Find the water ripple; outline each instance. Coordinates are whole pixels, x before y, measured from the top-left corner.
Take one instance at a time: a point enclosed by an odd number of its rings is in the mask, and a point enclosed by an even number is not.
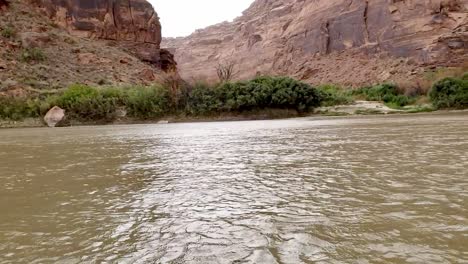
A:
[[[0,131],[0,212],[0,263],[24,262],[33,263],[59,262],[64,263],[373,263],[462,263],[468,262],[468,119],[466,114],[378,117],[319,120],[313,118],[271,121],[68,128],[52,130],[41,129]]]

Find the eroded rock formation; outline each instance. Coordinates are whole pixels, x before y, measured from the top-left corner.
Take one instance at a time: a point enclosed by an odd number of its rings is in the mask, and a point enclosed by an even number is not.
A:
[[[161,36],[161,26],[158,15],[154,10],[150,3],[145,0],[33,0],[43,8],[52,19],[59,25],[67,29],[71,34],[82,37],[114,40],[120,45],[126,48],[141,59],[165,70],[171,70],[175,69],[175,63],[171,54],[164,50],[160,50]]]
[[[369,81],[385,81],[399,76],[405,78],[424,65],[461,65],[467,62],[468,33],[467,0],[256,0],[240,17],[231,22],[225,22],[197,31],[188,37],[164,39],[162,45],[174,53],[181,75],[186,78],[199,78],[216,79],[216,73],[214,69],[218,63],[233,61],[237,64],[238,78],[247,78],[257,74],[285,74],[316,83],[334,82],[353,85],[365,83]]]

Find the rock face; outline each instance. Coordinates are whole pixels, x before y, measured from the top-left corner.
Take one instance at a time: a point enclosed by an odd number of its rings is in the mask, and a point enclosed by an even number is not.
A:
[[[467,62],[468,32],[468,0],[256,0],[240,17],[231,22],[225,22],[197,31],[188,37],[164,39],[162,45],[174,53],[182,77],[216,79],[215,66],[220,63],[235,62],[238,70],[237,78],[247,78],[257,74],[285,74],[316,83],[332,82],[336,83],[357,84],[366,83],[371,79],[379,81],[410,74],[425,65],[446,65],[459,66]]]
[[[8,7],[9,3],[7,0],[0,0],[0,12],[2,9],[6,9]]]
[[[113,40],[123,47],[129,50],[142,60],[150,63],[164,70],[175,70],[175,63],[171,54],[164,50],[160,50],[161,36],[161,26],[158,15],[154,10],[150,3],[145,0],[35,0],[39,6],[43,8],[52,19],[59,25],[67,29],[72,35],[90,38]]]
[[[65,110],[64,110],[57,106],[54,106],[53,108],[48,111],[44,118],[44,120],[47,124],[50,127],[54,127],[60,122],[64,119],[65,115]]]

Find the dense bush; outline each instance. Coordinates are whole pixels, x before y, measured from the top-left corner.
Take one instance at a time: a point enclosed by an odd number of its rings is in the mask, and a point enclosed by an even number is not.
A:
[[[171,105],[170,104],[171,100],[169,92],[167,88],[156,86],[152,87],[138,87],[129,89],[126,91],[127,95],[125,101],[125,105],[127,109],[130,116],[144,119],[161,117],[165,114],[170,113],[171,109]]]
[[[312,87],[309,85],[287,77],[259,77],[249,82],[253,89],[253,93],[260,107],[277,108],[286,108],[295,109],[299,111],[307,111],[320,105],[322,99],[320,94],[317,89]]]
[[[79,120],[110,120],[112,119],[117,107],[117,98],[113,97],[105,97],[95,88],[84,85],[72,85],[60,96],[54,100],[54,104],[66,110],[68,117]]]
[[[101,120],[110,121],[115,119],[118,108],[124,106],[127,110],[129,116],[143,119],[159,117],[170,111],[169,101],[170,101],[168,89],[156,86],[152,87],[137,87],[117,88],[111,87],[99,89],[84,85],[72,85],[60,96],[54,100],[56,105],[66,110],[67,114],[72,118],[85,121],[88,120]]]
[[[31,98],[20,98],[0,97],[0,118],[10,120],[21,120],[27,117],[38,117],[45,114],[50,108],[50,103],[47,99]]]
[[[454,78],[446,78],[436,83],[435,83],[429,95],[431,100],[433,104],[436,108],[468,108],[468,80],[464,78],[460,79]]]
[[[365,100],[374,101],[382,101],[391,107],[396,108],[402,107],[415,102],[416,98],[415,97],[411,97],[401,94],[397,86],[392,84],[382,84],[380,85],[360,88],[351,92],[352,95],[357,96],[364,97]]]
[[[9,99],[0,106],[0,118],[17,119],[25,117],[34,117],[44,115],[52,106],[57,105],[65,110],[69,118],[84,121],[111,121],[116,118],[118,110],[122,107],[126,109],[129,117],[140,119],[148,119],[181,113],[191,115],[216,115],[223,112],[233,112],[237,113],[269,109],[278,109],[293,110],[299,112],[306,112],[320,105],[323,95],[315,88],[290,78],[280,77],[259,77],[249,81],[235,82],[227,82],[212,86],[198,83],[186,90],[184,86],[174,93],[174,87],[152,86],[154,87],[98,88],[82,85],[72,85],[61,94],[31,101],[18,101]]]
[[[188,114],[197,115],[206,115],[211,113],[215,113],[218,110],[221,103],[218,98],[215,88],[203,83],[197,83],[192,87],[187,95],[188,98],[186,102],[186,110]]]
[[[334,85],[322,85],[318,87],[318,89],[321,94],[322,102],[322,106],[327,106],[342,105],[351,104],[354,100],[352,97],[350,92],[338,86]]]
[[[250,81],[232,82],[227,82],[213,87],[203,84],[196,84],[188,94],[187,109],[190,114],[205,114],[223,112],[239,112],[271,108],[282,109],[293,109],[302,112],[308,111],[312,108],[320,105],[321,99],[320,93],[314,88],[306,84],[287,77],[258,77]]]

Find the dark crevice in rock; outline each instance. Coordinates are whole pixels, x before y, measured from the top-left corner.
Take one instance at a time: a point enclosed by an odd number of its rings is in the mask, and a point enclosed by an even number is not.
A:
[[[325,25],[325,32],[326,40],[326,44],[325,48],[326,46],[325,54],[329,54],[331,51],[331,42],[330,31],[329,26],[330,28],[330,23],[328,20]]]
[[[135,27],[135,19],[133,13],[131,2],[132,1],[128,1],[128,7],[132,23],[132,26]],[[136,36],[135,37],[136,39]]]
[[[364,35],[365,39],[365,43],[369,43],[369,35],[368,20],[369,6],[369,2],[366,0],[365,3],[363,19],[364,21],[364,31],[365,29]]]
[[[112,14],[111,14],[112,16],[114,27],[117,27],[116,14],[116,6],[114,2],[115,1],[110,1],[111,3],[111,10]]]

